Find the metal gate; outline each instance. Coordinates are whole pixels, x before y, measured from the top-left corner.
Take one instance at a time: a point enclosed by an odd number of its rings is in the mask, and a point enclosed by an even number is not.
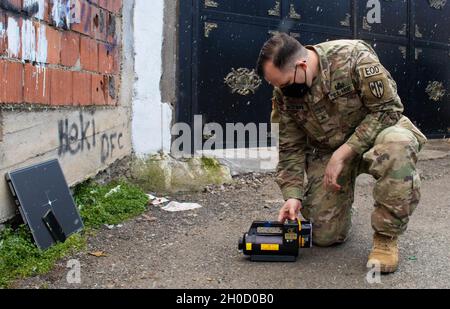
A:
[[[194,115],[202,115],[204,124],[214,122],[223,126],[227,123],[269,123],[271,107],[270,101],[272,89],[268,84],[258,78],[253,70],[261,46],[274,32],[283,31],[297,38],[305,45],[341,38],[359,38],[370,42],[377,52],[382,62],[390,71],[398,84],[399,93],[406,107],[406,112],[429,137],[441,137],[450,134],[450,97],[449,93],[450,71],[450,4],[443,0],[339,0],[335,1],[325,0],[180,0],[179,44],[177,121],[192,124]],[[381,23],[370,23],[367,17],[372,5],[378,2],[381,10]],[[225,136],[224,141],[231,140],[230,136]]]

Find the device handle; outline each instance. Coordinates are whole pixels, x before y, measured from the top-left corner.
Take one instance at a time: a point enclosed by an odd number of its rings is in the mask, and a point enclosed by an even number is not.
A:
[[[251,230],[252,229],[256,228],[255,229],[259,227],[283,227],[283,225],[281,222],[277,221],[254,221],[251,226]]]
[[[257,229],[262,227],[269,228],[283,228],[283,224],[281,222],[277,221],[254,221],[251,226],[249,231],[248,234],[257,234]]]

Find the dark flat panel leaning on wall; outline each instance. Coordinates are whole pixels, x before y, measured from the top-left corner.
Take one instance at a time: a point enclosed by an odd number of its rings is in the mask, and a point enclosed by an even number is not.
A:
[[[406,112],[430,137],[441,137],[450,134],[449,72],[450,68],[450,3],[434,0],[413,1],[403,0],[380,0],[381,14],[381,23],[369,23],[366,16],[370,8],[365,7],[368,1],[348,0],[331,1],[324,0],[191,0],[180,2],[179,63],[177,121],[192,123],[194,115],[202,115],[205,123],[216,122],[220,124],[241,122],[245,124],[269,122],[271,106],[271,87],[264,81],[258,80],[253,71],[260,47],[274,33],[281,31],[288,33],[306,45],[340,38],[359,38],[371,43],[383,63],[392,74],[398,85],[399,93],[405,105]],[[252,145],[259,141],[247,141]]]

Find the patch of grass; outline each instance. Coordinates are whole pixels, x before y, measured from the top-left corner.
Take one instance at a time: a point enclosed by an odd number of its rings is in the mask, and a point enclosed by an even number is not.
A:
[[[76,187],[74,193],[74,199],[80,210],[85,226],[89,228],[97,228],[105,224],[114,225],[136,216],[146,211],[148,200],[148,196],[138,187],[121,180],[117,182],[112,182],[104,186],[93,183],[86,183]]]
[[[0,233],[0,287],[6,288],[12,280],[37,275],[44,274],[51,270],[54,265],[57,261],[65,256],[81,250],[86,246],[86,238],[79,234],[73,235],[67,239],[65,243],[60,243],[45,251],[38,249],[34,243],[30,230],[27,226],[23,225],[15,230],[8,227]]]
[[[216,171],[220,169],[220,165],[219,162],[215,159],[206,157],[202,157],[201,160],[202,163],[205,169],[209,170],[213,170]]]
[[[217,159],[205,157],[202,157],[201,160],[202,165],[204,169],[207,173],[206,175],[207,183],[205,184],[222,184],[225,182],[224,175],[222,172],[221,165]]]
[[[74,198],[86,227],[83,233],[73,235],[63,243],[57,244],[46,251],[42,251],[36,247],[29,228],[25,224],[14,230],[9,227],[0,232],[0,288],[8,287],[13,280],[47,273],[51,270],[56,262],[62,258],[84,249],[89,235],[93,229],[97,228],[104,224],[117,224],[136,216],[144,212],[148,203],[148,198],[144,192],[136,186],[130,184],[125,181],[117,181],[104,186],[91,182],[87,182],[76,187],[74,193]]]

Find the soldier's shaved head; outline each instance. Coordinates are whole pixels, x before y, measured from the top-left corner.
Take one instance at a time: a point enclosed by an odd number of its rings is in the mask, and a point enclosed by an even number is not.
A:
[[[289,65],[294,63],[298,58],[303,57],[307,57],[308,52],[306,48],[299,42],[294,38],[284,33],[280,33],[271,37],[263,46],[260,53],[257,63],[257,72],[260,76],[264,77],[264,65],[269,61],[271,61],[275,67],[281,70],[285,69]]]

